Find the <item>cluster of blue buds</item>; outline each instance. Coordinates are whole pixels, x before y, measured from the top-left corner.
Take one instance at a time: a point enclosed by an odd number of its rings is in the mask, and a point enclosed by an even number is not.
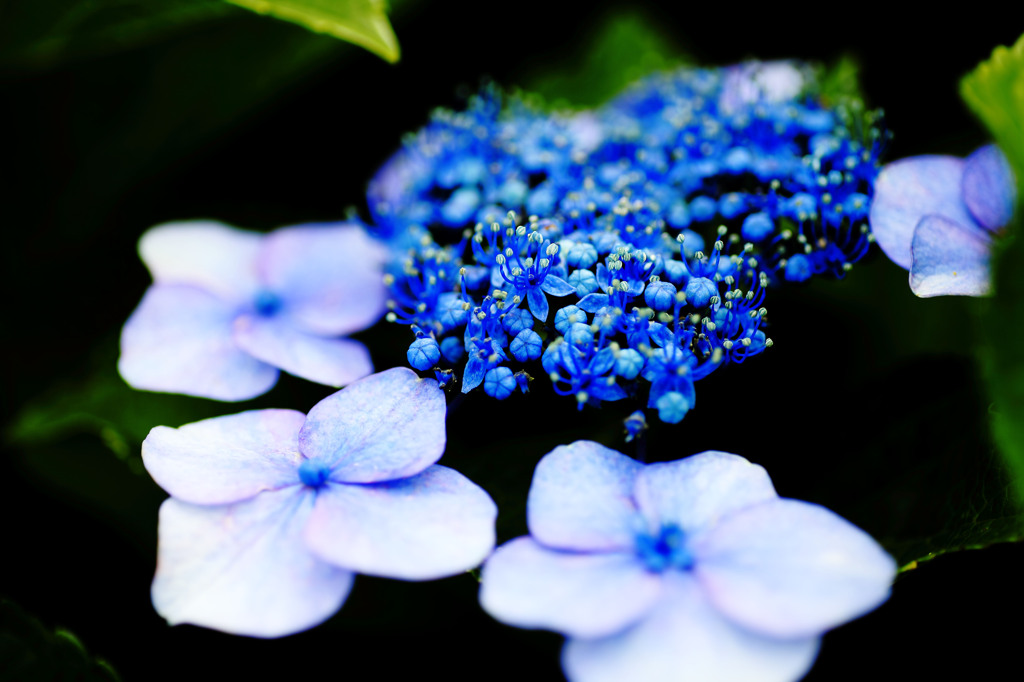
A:
[[[572,114],[547,112],[492,88],[471,99],[464,112],[438,111],[377,174],[368,188],[368,205],[377,234],[391,243],[394,256],[386,280],[390,293],[388,320],[410,326],[415,336],[407,357],[414,369],[435,372],[442,384],[461,375],[462,392],[478,387],[499,400],[527,389],[539,363],[557,393],[574,397],[580,407],[637,396],[665,422],[678,423],[695,404],[694,382],[726,364],[739,363],[772,345],[764,333],[767,288],[823,274],[840,277],[867,252],[872,238],[866,220],[886,134],[880,127],[880,115],[851,100],[830,108],[823,103],[810,68],[789,62],[745,64],[721,69],[687,69],[644,79],[601,109]]]

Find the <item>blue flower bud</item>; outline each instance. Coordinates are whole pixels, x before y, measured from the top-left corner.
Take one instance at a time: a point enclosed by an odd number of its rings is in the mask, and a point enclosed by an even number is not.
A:
[[[461,187],[455,191],[441,209],[441,216],[445,224],[451,227],[459,227],[467,223],[480,204],[481,198],[479,191],[472,187]]]
[[[726,194],[720,199],[718,208],[721,215],[727,219],[731,219],[737,216],[745,210],[747,205],[746,195],[736,192]]]
[[[541,337],[536,332],[531,329],[524,329],[518,333],[512,341],[509,348],[515,359],[521,362],[525,362],[539,358],[543,348],[543,343]]]
[[[415,340],[410,346],[407,352],[407,358],[410,365],[417,370],[424,371],[428,370],[438,363],[440,359],[441,353],[440,349],[436,340],[430,337],[423,337]]]
[[[675,286],[665,281],[659,281],[648,284],[644,293],[644,298],[648,306],[657,311],[669,311],[674,305],[677,291]]]
[[[584,269],[579,269],[573,271],[568,277],[567,281],[571,286],[575,287],[577,295],[582,298],[588,294],[597,291],[599,285],[595,275],[592,271]]]
[[[690,201],[690,212],[693,219],[699,222],[704,222],[712,220],[717,213],[717,203],[714,199],[704,196],[699,196]]]
[[[813,269],[809,258],[802,254],[797,254],[790,257],[786,264],[784,275],[786,280],[792,282],[802,282],[807,280],[813,275]]]
[[[573,345],[581,347],[590,346],[593,342],[594,333],[589,324],[579,323],[575,323],[570,326],[565,335],[566,340]]]
[[[589,268],[596,263],[598,259],[598,255],[597,251],[593,245],[587,242],[573,244],[566,257],[567,262],[570,266],[578,268]]]
[[[615,374],[627,380],[632,380],[638,376],[644,365],[644,357],[637,351],[631,348],[620,351],[615,359],[614,370]]]
[[[587,318],[586,313],[578,307],[574,305],[569,305],[562,308],[555,314],[554,325],[558,332],[565,335],[570,327],[576,323],[587,323]]]
[[[703,308],[707,306],[711,298],[718,294],[718,288],[716,284],[708,278],[702,277],[695,277],[690,279],[686,286],[684,291],[688,304],[695,308]]]
[[[751,242],[760,242],[774,231],[774,225],[769,215],[763,212],[759,212],[748,215],[744,220],[741,230],[741,234],[744,239]]]
[[[512,371],[507,367],[501,366],[490,370],[486,373],[483,384],[485,393],[499,400],[503,400],[509,397],[517,387],[517,383]]]
[[[462,341],[457,337],[450,337],[443,339],[440,343],[440,349],[442,354],[447,361],[453,364],[457,363],[463,357],[464,351],[464,347]]]
[[[515,335],[526,329],[532,329],[533,323],[533,317],[529,310],[521,308],[517,308],[504,314],[501,319],[501,325],[510,335]]]
[[[659,418],[666,423],[679,423],[689,410],[691,406],[688,400],[680,393],[675,391],[664,393],[656,402],[656,407],[659,412]]]

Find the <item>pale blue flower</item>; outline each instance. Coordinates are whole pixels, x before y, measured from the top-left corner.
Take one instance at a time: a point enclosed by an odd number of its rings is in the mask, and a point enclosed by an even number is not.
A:
[[[158,562],[151,593],[155,609],[172,624],[190,623],[237,634],[274,638],[307,629],[329,618],[344,602],[356,572],[406,580],[429,580],[463,572],[479,564],[493,550],[496,507],[487,493],[456,471],[435,464],[445,449],[445,398],[434,379],[419,379],[410,369],[397,368],[362,379],[316,404],[307,416],[293,410],[259,410],[206,420],[176,428],[156,427],[143,443],[142,454],[147,471],[171,496],[160,509]]]
[[[320,383],[339,387],[373,372],[368,350],[359,342],[338,337],[370,326],[384,313],[385,295],[382,266],[387,253],[358,226],[350,224],[305,225],[283,228],[266,235],[237,229],[210,220],[162,224],[147,231],[140,240],[139,252],[155,280],[122,330],[119,372],[132,387],[233,401],[248,399],[264,393],[275,384],[280,370]]]
[[[960,295],[982,296],[990,291],[989,261],[992,239],[1011,219],[1016,199],[1014,178],[1007,159],[994,144],[977,149],[967,159],[929,155],[906,158],[887,165],[878,176],[870,216],[871,229],[878,244],[894,263],[910,271],[910,287],[917,296]]]
[[[521,627],[550,629],[568,636],[562,657],[563,670],[572,682],[667,682],[685,681],[787,682],[800,678],[813,664],[823,632],[878,607],[888,596],[897,566],[870,536],[820,505],[778,497],[765,470],[736,455],[710,451],[672,462],[644,465],[594,442],[581,441],[552,450],[537,466],[527,504],[529,534],[501,546],[484,565],[480,598],[483,608],[500,621]]]

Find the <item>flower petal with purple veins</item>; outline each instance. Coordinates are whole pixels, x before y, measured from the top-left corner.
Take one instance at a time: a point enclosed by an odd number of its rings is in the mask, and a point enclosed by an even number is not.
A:
[[[142,458],[148,472],[163,489],[182,501],[197,504],[227,504],[251,498],[261,492],[299,484],[298,468],[303,459],[298,450],[298,434],[306,418],[302,413],[291,410],[267,409],[209,419],[175,428],[159,426],[152,429],[142,445]]]
[[[238,310],[207,291],[187,286],[158,284],[150,287],[122,330],[118,369],[125,381],[133,387],[146,390],[178,393],[228,401],[251,399],[269,390],[277,382],[278,370],[246,353],[234,343],[231,327]]]
[[[928,215],[921,220],[914,234],[912,245],[913,260],[910,275],[910,287],[917,296],[959,295],[982,296],[990,291],[989,272],[990,242],[980,230],[971,229],[939,215]]]
[[[896,563],[867,533],[825,508],[799,500],[779,499],[734,512],[694,543],[695,573],[710,601],[727,617],[741,625],[768,636],[788,639],[815,636],[828,629],[873,610],[888,598],[896,570]]]
[[[344,603],[353,582],[352,573],[319,559],[304,546],[301,531],[312,510],[315,495],[301,487],[262,493],[249,500],[228,506],[195,506],[172,498],[164,502],[160,511],[157,569],[151,590],[154,607],[170,624],[189,623],[236,634],[260,637],[279,637],[308,629],[328,619]]]
[[[820,637],[782,640],[763,637],[730,622],[709,603],[693,576],[683,573],[665,574],[665,587],[657,604],[640,623],[617,634],[597,639],[574,638],[567,641],[562,653],[562,665],[570,682],[620,682],[624,680],[642,680],[646,682],[678,682],[682,680],[702,680],[757,682],[792,682],[802,677],[812,665],[819,648]]]
[[[641,511],[653,530],[666,523],[674,523],[687,534],[697,534],[711,528],[723,518],[739,509],[777,498],[772,482],[764,468],[737,455],[714,451],[709,451],[675,461],[648,465],[637,476],[633,494]]]
[[[630,550],[634,546],[637,514],[632,498],[634,482],[643,465],[620,453],[590,441],[578,441],[572,444],[560,446],[542,458],[536,468],[527,501],[527,521],[532,536],[548,547],[570,550],[601,551]]]
[[[410,580],[429,580],[464,572],[480,564],[493,549],[495,540],[494,523],[498,510],[487,493],[463,475],[449,468],[435,465],[410,478],[368,485],[329,484],[318,491],[316,504],[305,531],[305,543],[318,556],[341,567],[361,573]]]
[[[1016,202],[1016,185],[1014,175],[1007,159],[996,145],[989,144],[975,151],[966,160],[962,184],[963,200],[972,215],[979,224],[991,231],[999,230],[1010,222]]]
[[[523,628],[543,628],[578,637],[602,637],[621,631],[645,615],[661,595],[661,576],[647,571],[632,553],[582,553],[560,552],[545,548],[530,537],[520,537],[498,548],[485,564],[481,577],[480,602],[485,611],[501,622]]]
[[[267,235],[259,259],[259,271],[264,285],[281,299],[280,315],[302,330],[322,336],[336,336],[364,329],[377,321],[385,311],[386,288],[383,282],[383,263],[387,254],[383,246],[368,236],[360,226],[349,224],[312,224],[283,228]]]
[[[265,235],[235,228],[216,221],[196,220],[167,223],[150,228],[140,239],[138,248],[140,256],[150,271],[155,283],[191,285],[211,292],[231,303],[242,303],[250,301],[260,289],[256,262]]]
[[[965,164],[962,159],[949,156],[919,156],[899,160],[884,167],[878,177],[869,217],[872,231],[878,244],[893,262],[909,270],[913,262],[911,246],[915,228],[925,215],[936,214],[968,226],[974,223],[961,197],[961,184]]]
[[[235,320],[233,326],[233,337],[237,346],[256,358],[296,376],[330,386],[341,387],[373,373],[372,361],[366,348],[361,342],[342,338],[326,338],[307,333],[288,325],[287,321],[274,317],[242,315]]]
[[[393,368],[358,381],[321,401],[311,409],[299,436],[300,450],[307,457],[321,459],[332,471],[331,479],[340,482],[368,483],[398,479],[417,474],[438,460],[444,452],[446,439],[445,426],[446,404],[444,394],[433,379],[421,379],[408,368]]]

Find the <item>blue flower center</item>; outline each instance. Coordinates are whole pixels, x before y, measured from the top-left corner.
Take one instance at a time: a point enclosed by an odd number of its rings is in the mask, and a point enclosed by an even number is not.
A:
[[[659,573],[670,568],[685,570],[692,568],[693,564],[693,558],[687,547],[685,534],[676,524],[664,524],[657,534],[649,534],[645,533],[638,535],[636,540],[637,554],[641,560],[650,571]]]
[[[279,296],[267,290],[262,290],[256,294],[254,301],[254,307],[258,314],[265,316],[270,316],[276,313],[282,307],[282,302]]]
[[[316,459],[306,459],[301,464],[298,471],[300,480],[303,484],[314,489],[322,487],[328,480],[330,473],[330,469],[322,462]]]

